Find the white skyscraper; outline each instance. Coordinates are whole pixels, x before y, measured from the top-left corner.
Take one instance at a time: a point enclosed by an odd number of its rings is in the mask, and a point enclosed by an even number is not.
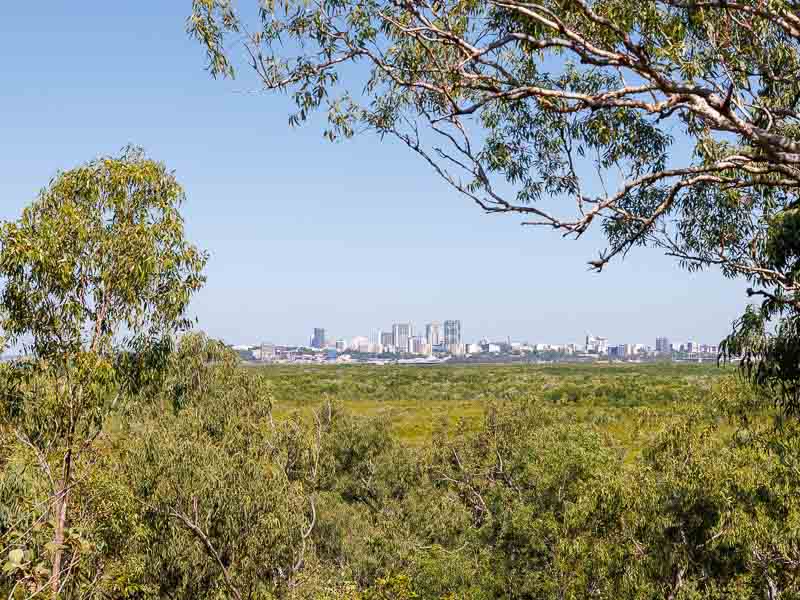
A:
[[[407,352],[409,345],[409,340],[413,335],[413,328],[411,323],[397,323],[392,326],[393,344],[398,351]]]
[[[426,325],[426,333],[425,337],[428,345],[433,346],[437,346],[443,343],[442,334],[442,328],[441,323],[437,322],[433,322]]]
[[[606,354],[608,349],[608,339],[603,337],[595,336],[590,335],[592,334],[587,334],[586,339],[586,351],[592,353],[602,354]]]
[[[448,345],[461,345],[461,320],[446,320],[444,323],[444,343]]]

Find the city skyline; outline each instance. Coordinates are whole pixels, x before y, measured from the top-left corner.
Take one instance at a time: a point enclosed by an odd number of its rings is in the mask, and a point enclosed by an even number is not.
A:
[[[236,344],[232,346],[245,361],[292,363],[365,363],[377,364],[396,363],[439,363],[451,360],[502,362],[549,362],[574,361],[581,362],[603,360],[622,362],[634,362],[666,360],[684,362],[713,362],[719,360],[719,343],[690,339],[684,342],[673,342],[665,335],[656,336],[654,344],[617,339],[613,336],[597,335],[587,332],[583,344],[567,342],[546,343],[515,339],[492,340],[484,338],[478,340],[462,339],[462,321],[450,318],[442,323],[435,321],[424,324],[425,335],[416,334],[412,323],[394,323],[388,333],[375,328],[369,336],[360,335],[350,338],[327,338],[325,327],[314,327],[310,343],[296,346],[264,341],[257,344]]]
[[[308,343],[292,344],[273,339],[254,341],[225,341],[237,347],[256,346],[263,344],[304,347],[320,349],[358,346],[360,342],[365,346],[382,346],[394,349],[407,348],[415,341],[425,341],[430,346],[443,348],[454,345],[469,345],[475,343],[520,343],[535,346],[569,346],[603,354],[609,354],[623,347],[646,349],[660,354],[686,347],[688,352],[697,351],[698,347],[712,347],[716,350],[721,340],[711,340],[696,336],[689,336],[684,339],[678,339],[663,332],[649,338],[641,335],[635,338],[624,338],[607,334],[595,335],[588,329],[581,338],[582,344],[565,337],[558,340],[545,340],[524,338],[513,334],[492,338],[488,336],[463,336],[461,319],[452,319],[443,321],[432,320],[416,328],[413,322],[394,323],[387,329],[373,328],[368,335],[331,335],[327,327],[314,327]]]

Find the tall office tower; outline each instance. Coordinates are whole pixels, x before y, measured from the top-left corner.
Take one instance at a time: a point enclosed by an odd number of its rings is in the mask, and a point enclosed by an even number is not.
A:
[[[444,323],[444,342],[447,346],[461,344],[461,320],[446,320]]]
[[[382,337],[383,333],[380,329],[376,329],[371,332],[369,340],[370,344],[382,344]]]
[[[382,332],[380,338],[380,343],[384,348],[393,347],[394,345],[394,341],[393,332]]]
[[[312,348],[321,348],[325,347],[325,328],[315,328],[314,333],[311,344]]]
[[[667,337],[656,337],[655,349],[656,353],[661,354],[671,354],[671,343]]]
[[[442,330],[441,323],[437,322],[433,322],[426,325],[426,335],[425,335],[427,344],[431,346],[437,346],[442,344]]]
[[[603,337],[597,336],[592,336],[591,334],[587,334],[586,339],[586,351],[592,353],[604,354],[607,353],[608,347],[608,339]]]
[[[408,341],[413,335],[413,326],[409,323],[397,323],[392,326],[393,340],[393,344],[396,350],[402,352],[407,352],[408,346]]]

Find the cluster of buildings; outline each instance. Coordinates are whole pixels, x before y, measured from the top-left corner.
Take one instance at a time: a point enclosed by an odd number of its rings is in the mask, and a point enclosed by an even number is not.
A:
[[[348,339],[330,339],[324,328],[314,328],[309,346],[283,346],[265,343],[254,346],[234,346],[246,359],[267,362],[366,362],[394,360],[404,361],[479,360],[591,361],[595,360],[640,361],[654,360],[703,361],[717,360],[718,346],[690,341],[674,345],[667,337],[656,337],[654,346],[637,343],[609,344],[609,338],[587,334],[584,344],[557,344],[513,342],[509,339],[501,341],[480,340],[476,342],[464,342],[462,335],[462,324],[460,319],[428,322],[419,332],[410,322],[395,323],[387,330],[377,329],[368,336],[358,336]]]
[[[315,328],[310,344],[312,348],[319,350],[326,349],[333,349],[340,353],[349,352],[364,354],[404,354],[419,355],[446,354],[457,356],[465,354],[466,348],[462,341],[461,320],[446,320],[442,323],[437,321],[426,324],[423,332],[416,332],[411,322],[395,323],[387,330],[375,329],[369,337],[357,336],[349,340],[340,339],[334,341],[327,339],[325,328]]]
[[[585,352],[606,355],[611,359],[629,360],[633,359],[667,357],[675,359],[696,359],[711,358],[716,359],[719,349],[717,345],[709,344],[699,344],[693,341],[678,344],[674,344],[666,337],[656,337],[654,346],[637,343],[628,343],[613,345],[609,345],[608,338],[586,335]]]

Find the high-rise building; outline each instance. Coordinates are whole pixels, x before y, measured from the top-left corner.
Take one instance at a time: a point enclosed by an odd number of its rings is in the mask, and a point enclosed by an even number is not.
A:
[[[433,322],[426,325],[426,332],[425,336],[428,345],[433,346],[437,346],[443,343],[442,334],[442,328],[441,323],[437,322]]]
[[[444,320],[444,343],[449,346],[452,345],[461,345],[461,320]]]
[[[656,337],[655,348],[656,353],[661,354],[670,354],[672,349],[670,341],[667,337]]]
[[[409,340],[413,335],[413,328],[411,323],[397,323],[392,326],[393,341],[393,345],[397,351],[404,352],[408,352]]]
[[[587,334],[586,339],[586,351],[590,353],[606,354],[608,349],[608,339],[603,337],[593,336],[591,334]]]
[[[394,341],[393,332],[382,332],[380,338],[380,344],[385,348],[389,348],[394,346]]]
[[[617,358],[624,358],[627,353],[626,345],[624,344],[616,345],[608,348],[608,352],[609,356]]]
[[[326,340],[325,339],[325,328],[315,328],[313,337],[310,345],[314,348],[321,348],[325,347]]]

